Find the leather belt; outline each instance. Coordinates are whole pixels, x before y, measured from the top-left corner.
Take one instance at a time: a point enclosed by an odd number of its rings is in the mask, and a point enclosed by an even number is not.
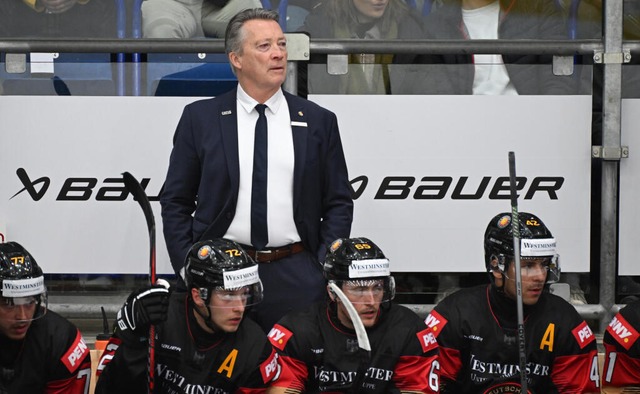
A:
[[[304,249],[302,242],[298,242],[280,247],[268,248],[261,250],[256,250],[249,246],[242,245],[245,251],[252,259],[258,263],[267,263],[275,261],[289,256],[295,254],[302,252]]]

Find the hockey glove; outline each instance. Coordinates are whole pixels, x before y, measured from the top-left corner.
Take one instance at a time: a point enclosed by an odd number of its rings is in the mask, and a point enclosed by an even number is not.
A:
[[[157,284],[152,286],[140,289],[130,294],[126,302],[117,314],[115,332],[116,336],[126,342],[133,343],[141,343],[147,341],[150,325],[160,323],[166,321],[169,303],[169,289],[162,285]]]

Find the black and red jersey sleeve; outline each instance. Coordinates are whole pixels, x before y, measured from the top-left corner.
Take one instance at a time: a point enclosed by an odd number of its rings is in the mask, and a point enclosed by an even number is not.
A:
[[[81,334],[77,328],[73,327],[75,334],[69,336],[65,346],[66,350],[61,355],[58,360],[59,364],[54,370],[53,375],[47,382],[45,392],[47,394],[87,394],[89,391],[89,387],[91,376],[91,364],[90,351]]]
[[[640,385],[640,332],[640,302],[635,302],[629,304],[613,317],[604,334],[603,340],[606,354],[605,355],[603,374],[603,381],[605,386],[617,386]]]
[[[460,351],[463,345],[459,339],[463,337],[457,333],[455,324],[450,324],[449,319],[445,317],[440,303],[427,317],[425,322],[429,330],[437,340],[439,347],[439,353],[440,375],[443,382],[450,381],[455,382],[462,367],[462,363]]]
[[[422,329],[416,333],[414,337],[409,338],[406,349],[399,357],[394,370],[393,380],[395,387],[403,392],[439,393],[440,366],[438,356],[438,346],[436,338],[431,328],[425,327],[421,324],[417,329]]]
[[[585,321],[580,321],[571,331],[568,347],[562,354],[555,357],[552,367],[551,376],[553,384],[560,393],[600,393],[600,380],[596,342],[595,335]]]
[[[273,384],[273,386],[293,389],[303,392],[308,376],[308,370],[306,364],[299,355],[300,350],[295,338],[295,334],[282,324],[276,324],[270,331],[268,335],[269,340],[274,348],[277,349],[281,366],[281,372],[279,377]]]

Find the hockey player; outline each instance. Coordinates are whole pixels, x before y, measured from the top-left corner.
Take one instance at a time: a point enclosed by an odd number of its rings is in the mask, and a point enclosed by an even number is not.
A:
[[[366,330],[371,347],[370,358],[362,357],[353,324],[342,301],[327,287],[329,300],[318,304],[305,311],[291,313],[282,318],[269,333],[270,342],[278,349],[283,367],[282,375],[270,390],[274,393],[295,393],[346,392],[391,394],[396,393],[438,393],[439,369],[437,343],[434,336],[415,313],[404,307],[391,302],[395,292],[394,278],[390,274],[389,261],[375,244],[366,238],[337,239],[329,248],[324,264],[325,279],[339,287],[353,305]]]
[[[517,337],[517,295],[511,213],[501,213],[490,220],[484,236],[485,263],[492,284],[460,290],[441,301],[425,320],[436,336],[440,347],[442,393],[501,393],[520,392],[520,355]],[[599,392],[599,379],[596,338],[586,323],[569,303],[545,290],[545,284],[560,279],[555,237],[536,215],[522,212],[520,216],[522,298],[524,314],[525,348],[527,371],[527,386],[530,393],[584,393]]]
[[[0,243],[0,279],[2,291],[0,295],[0,393],[29,393],[84,394],[88,393],[91,374],[90,352],[79,330],[70,322],[54,312],[47,310],[47,293],[42,270],[28,251],[16,242]]]
[[[133,292],[117,315],[114,336],[106,347],[99,369],[106,364],[98,379],[96,393],[146,393],[148,376],[147,363],[149,325],[154,323],[156,331],[155,354],[155,393],[263,393],[280,370],[277,355],[260,327],[251,320],[243,317],[247,307],[262,300],[262,287],[258,274],[258,267],[237,243],[224,239],[215,239],[196,243],[190,250],[186,259],[185,280],[187,292],[174,292],[170,297],[167,288],[157,285]]]
[[[605,356],[603,374],[603,382],[604,388],[613,387],[640,386],[640,336],[639,332],[640,328],[640,300],[636,300],[628,304],[616,314],[605,331],[603,340],[606,353]]]

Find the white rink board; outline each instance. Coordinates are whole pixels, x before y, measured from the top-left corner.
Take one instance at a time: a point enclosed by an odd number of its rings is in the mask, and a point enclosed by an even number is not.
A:
[[[640,174],[640,136],[638,131],[640,108],[640,99],[624,99],[622,103],[621,116],[621,146],[629,146],[629,157],[620,161],[620,186],[619,223],[619,254],[618,275],[640,275],[640,265],[637,260],[640,255],[640,233],[637,226],[640,221],[640,211],[638,207],[640,203],[640,182],[638,174]]]
[[[563,272],[589,271],[590,125],[591,100],[589,96],[530,97],[454,96],[316,96],[310,98],[337,113],[351,180],[366,176],[369,182],[362,192],[362,182],[354,182],[354,187],[363,193],[356,199],[352,236],[368,236],[380,245],[392,262],[392,271],[466,272],[484,270],[482,240],[485,225],[494,214],[510,210],[507,190],[497,193],[505,199],[488,198],[497,177],[508,177],[507,151],[516,151],[518,176],[528,178],[520,199],[520,209],[538,213],[558,239]],[[139,179],[148,178],[147,193],[156,197],[164,180],[175,127],[185,104],[196,99],[192,98],[125,97],[0,97],[0,116],[4,123],[0,138],[0,229],[7,240],[17,240],[31,251],[48,273],[148,273],[148,238],[142,210],[130,196],[125,201],[111,179],[128,170]],[[159,203],[152,201],[157,227],[158,273],[172,273],[162,234]],[[553,200],[546,191],[536,191],[530,199],[524,198],[534,178],[564,179]],[[422,185],[432,187],[418,197],[437,194],[437,182],[422,181],[424,177],[450,177],[453,183],[440,198],[413,198]],[[459,194],[473,195],[484,177],[490,177],[488,189],[475,199],[453,199],[453,191],[462,176],[469,178]],[[392,183],[381,199],[374,199],[385,177],[402,177],[403,181]],[[407,180],[415,179],[405,199],[398,185]],[[18,168],[33,186],[31,194],[18,176]],[[78,182],[78,178],[96,179],[94,188]]]

